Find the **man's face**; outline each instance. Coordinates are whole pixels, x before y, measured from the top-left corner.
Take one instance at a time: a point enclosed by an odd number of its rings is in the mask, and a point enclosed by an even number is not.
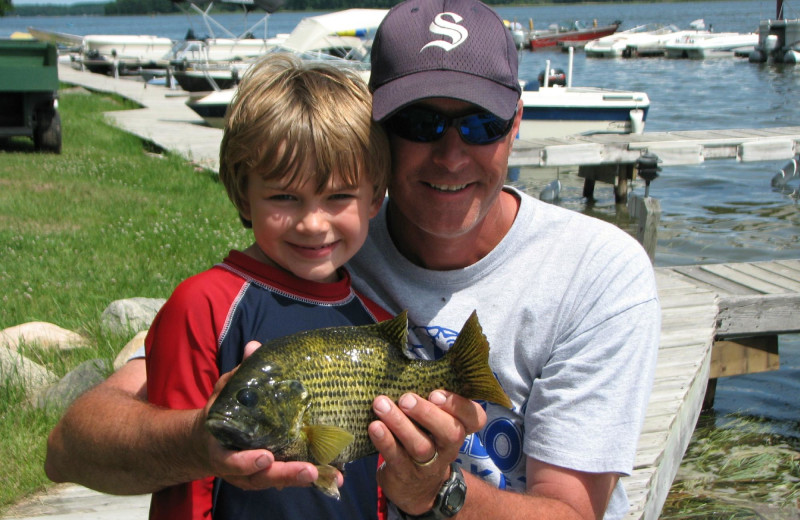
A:
[[[485,145],[472,145],[464,142],[456,129],[451,126],[439,140],[427,143],[416,143],[389,133],[392,151],[393,171],[389,187],[389,196],[396,211],[392,218],[400,219],[391,224],[441,239],[462,237],[471,231],[484,219],[496,203],[506,177],[508,157],[521,120],[521,106],[511,129],[506,136],[496,142]],[[479,107],[454,99],[434,98],[421,101],[418,105],[454,117],[480,112]]]

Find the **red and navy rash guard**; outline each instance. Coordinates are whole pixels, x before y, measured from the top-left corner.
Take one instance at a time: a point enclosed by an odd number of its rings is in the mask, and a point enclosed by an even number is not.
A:
[[[280,270],[264,264],[238,251],[232,251],[222,263],[181,283],[156,316],[146,339],[147,397],[153,404],[174,409],[195,409],[204,407],[220,375],[231,370],[241,362],[245,344],[252,339],[264,343],[271,339],[306,330],[332,326],[369,324],[391,318],[390,314],[351,288],[349,272],[342,268],[342,280],[334,283],[318,283],[300,279]],[[150,515],[152,520],[247,519],[375,519],[378,515],[378,492],[375,480],[377,456],[370,456],[345,466],[345,484],[340,490],[342,497],[339,502],[312,488],[293,488],[281,490],[244,491],[219,479],[210,478],[170,487],[153,494]]]

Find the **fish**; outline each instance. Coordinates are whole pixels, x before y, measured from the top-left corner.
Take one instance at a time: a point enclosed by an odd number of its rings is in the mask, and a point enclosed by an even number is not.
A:
[[[343,470],[346,463],[377,452],[367,433],[368,425],[375,420],[372,404],[376,395],[385,395],[395,401],[408,392],[426,395],[436,389],[445,389],[470,399],[489,401],[511,409],[511,402],[492,372],[488,362],[489,346],[475,311],[470,315],[451,348],[437,361],[414,359],[406,355],[408,329],[407,310],[392,319],[370,325],[329,327],[300,332],[266,342],[242,363],[223,388],[209,409],[205,424],[213,436],[225,447],[232,450],[267,449],[280,461],[304,461],[314,463],[319,470],[319,477],[314,485],[330,497],[339,498],[335,470]]]

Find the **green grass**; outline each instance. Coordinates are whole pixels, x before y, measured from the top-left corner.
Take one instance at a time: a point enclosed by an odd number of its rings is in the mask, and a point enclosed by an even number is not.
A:
[[[181,157],[160,153],[137,138],[105,124],[103,112],[133,107],[118,98],[89,94],[75,89],[61,89],[60,98],[64,148],[60,155],[34,153],[32,140],[18,137],[0,143],[0,329],[32,321],[47,321],[87,336],[90,346],[69,352],[50,353],[30,344],[23,347],[24,354],[61,376],[85,360],[96,358],[112,360],[130,337],[106,334],[99,325],[101,313],[113,300],[140,296],[166,298],[181,280],[220,261],[230,249],[248,246],[251,235],[241,227],[235,211],[213,173],[197,168]],[[49,484],[43,471],[46,437],[59,415],[59,410],[39,411],[27,407],[25,391],[14,374],[0,373],[0,471],[5,485],[0,486],[0,509]]]

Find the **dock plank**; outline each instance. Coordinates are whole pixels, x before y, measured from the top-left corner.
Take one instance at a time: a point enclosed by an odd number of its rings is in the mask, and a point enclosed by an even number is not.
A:
[[[784,287],[770,283],[750,275],[733,264],[711,264],[700,266],[702,270],[713,274],[721,278],[724,278],[733,283],[740,285],[758,293],[767,294],[785,293],[789,291]]]

